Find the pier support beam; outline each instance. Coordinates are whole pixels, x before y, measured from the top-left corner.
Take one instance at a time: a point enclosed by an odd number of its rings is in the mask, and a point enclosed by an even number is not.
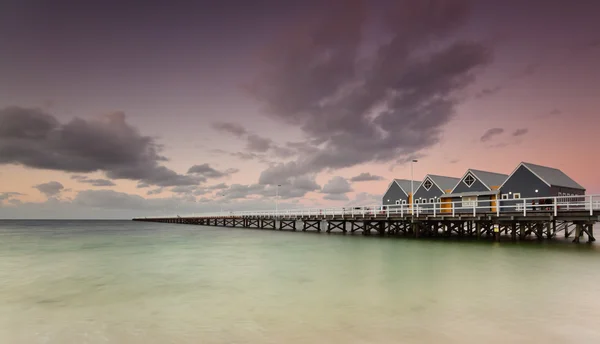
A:
[[[321,220],[313,220],[305,219],[303,222],[303,227],[302,231],[306,231],[313,228],[317,230],[317,232],[321,232]]]
[[[335,229],[339,229],[344,233],[346,233],[347,232],[346,227],[346,220],[330,220],[328,221],[327,222],[327,228],[326,232],[329,233],[333,230]]]

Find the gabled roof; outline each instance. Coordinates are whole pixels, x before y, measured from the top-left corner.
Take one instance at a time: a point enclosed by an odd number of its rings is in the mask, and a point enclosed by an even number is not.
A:
[[[476,178],[490,191],[492,186],[500,186],[505,182],[509,175],[492,172],[478,170],[472,169],[468,169],[466,173],[460,178],[459,182],[456,183],[452,190],[452,193],[463,180],[470,173]]]
[[[411,190],[411,180],[401,179],[394,179],[394,182],[396,182],[402,190],[407,196],[410,194]],[[414,190],[418,189],[418,188],[422,181],[418,181],[414,180],[413,182],[413,186]]]
[[[424,182],[429,178],[433,183],[436,187],[442,191],[442,193],[446,193],[446,190],[451,189],[455,186],[460,179],[459,178],[443,176],[435,175],[427,174],[423,180],[423,181],[415,191],[415,195],[418,189],[420,189]]]
[[[523,162],[521,162],[509,177],[513,175],[519,168],[519,167],[523,166],[529,170],[541,180],[550,186],[564,187],[576,189],[585,190],[585,188],[576,182],[559,169],[544,166]]]

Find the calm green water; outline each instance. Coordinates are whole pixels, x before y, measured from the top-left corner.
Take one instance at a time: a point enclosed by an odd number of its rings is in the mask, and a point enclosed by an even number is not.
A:
[[[13,222],[0,222],[0,343],[600,343],[600,245],[483,243],[448,241],[427,241],[404,239],[215,228],[129,222],[59,221]]]

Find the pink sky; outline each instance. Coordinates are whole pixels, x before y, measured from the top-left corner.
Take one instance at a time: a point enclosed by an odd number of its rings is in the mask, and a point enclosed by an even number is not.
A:
[[[289,105],[326,88],[323,84],[297,86],[304,75],[288,69],[285,80],[267,80],[281,88],[255,97],[245,87],[265,69],[259,57],[268,48],[279,50],[277,59],[265,68],[272,70],[287,52],[308,53],[302,39],[273,43],[274,34],[283,34],[295,22],[307,28],[321,20],[312,3],[283,4],[266,0],[251,8],[243,5],[206,8],[199,4],[191,8],[164,12],[158,7],[149,6],[147,14],[136,16],[125,8],[119,17],[112,17],[110,0],[96,9],[22,6],[17,3],[0,6],[10,6],[14,19],[0,17],[8,26],[0,35],[0,50],[14,52],[0,60],[0,110],[15,106],[25,109],[39,108],[63,125],[76,118],[89,121],[109,113],[124,112],[126,125],[144,137],[152,137],[169,161],[151,160],[184,177],[191,166],[206,164],[225,175],[208,178],[196,186],[204,189],[224,182],[228,187],[193,196],[192,192],[172,192],[174,185],[164,185],[159,193],[148,195],[158,184],[145,188],[136,187],[143,177],[123,177],[127,172],[100,165],[93,172],[64,167],[42,168],[17,157],[9,159],[0,135],[0,177],[0,217],[44,217],[56,207],[58,213],[80,212],[86,216],[117,217],[155,211],[156,206],[145,207],[146,201],[164,202],[166,211],[175,203],[189,210],[208,210],[220,207],[271,206],[272,199],[266,177],[277,164],[308,161],[308,153],[276,153],[289,142],[304,143],[328,136],[310,124],[331,125],[337,109],[333,107],[320,118],[307,112],[270,113],[268,107]],[[488,47],[492,58],[473,70],[473,80],[452,94],[462,100],[452,107],[453,118],[441,125],[435,139],[410,151],[399,138],[393,148],[420,156],[414,170],[418,180],[428,173],[460,177],[469,168],[509,173],[522,161],[559,168],[588,189],[588,194],[600,193],[600,183],[594,165],[594,148],[600,145],[599,128],[600,50],[596,3],[574,5],[564,0],[547,4],[498,1],[465,5],[469,12],[445,40],[472,40]],[[383,143],[370,160],[356,148],[357,161],[341,166],[333,161],[282,180],[291,185],[283,206],[322,204],[341,205],[351,202],[377,202],[392,178],[410,178],[410,166],[384,154],[389,145]],[[364,13],[379,13],[385,3],[372,2],[366,10],[356,1],[344,3],[345,14],[335,17],[327,32],[342,38],[312,40],[311,50],[330,43],[335,49],[348,49],[346,41]],[[379,42],[386,42],[382,22],[375,19],[362,26],[361,55],[373,57]],[[337,200],[328,200],[325,185],[336,175],[348,179],[366,171],[383,179],[350,184],[351,191],[336,194]],[[136,206],[116,213],[103,205],[114,198],[132,200]],[[238,198],[231,185],[262,185],[261,192]],[[244,129],[242,136],[217,130],[214,123],[234,123]],[[113,181],[114,186],[96,186],[70,178],[74,175]],[[252,136],[272,140],[268,149],[248,145]],[[44,193],[37,185],[58,181],[64,188]],[[89,190],[105,192],[98,203],[83,200]],[[329,135],[350,135],[356,128],[332,127]],[[503,132],[482,143],[481,137],[492,127]],[[231,153],[253,153],[259,157],[247,161]],[[352,154],[331,142],[322,149],[338,149],[340,154]],[[342,66],[345,54],[338,57],[330,66]],[[528,131],[517,137],[512,134],[519,129]],[[103,18],[117,18],[109,26]],[[25,25],[43,15],[45,20]],[[417,30],[408,26],[397,32]],[[202,13],[202,21],[191,14]],[[310,182],[318,187],[299,186]],[[89,22],[90,11],[97,11]]]

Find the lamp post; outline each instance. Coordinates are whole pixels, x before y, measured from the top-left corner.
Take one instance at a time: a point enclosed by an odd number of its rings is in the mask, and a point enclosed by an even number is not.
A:
[[[223,198],[222,198],[220,202],[219,201],[220,207],[220,215],[222,218],[223,214]],[[224,194],[220,194],[218,195],[222,197],[224,196]]]
[[[414,159],[411,162],[411,215],[414,215],[414,175],[413,177],[414,171],[414,163],[418,162],[418,160]]]
[[[278,215],[278,189],[281,185],[277,184],[279,185],[276,185],[276,192],[275,209],[276,207],[275,212],[275,216],[277,219]]]

